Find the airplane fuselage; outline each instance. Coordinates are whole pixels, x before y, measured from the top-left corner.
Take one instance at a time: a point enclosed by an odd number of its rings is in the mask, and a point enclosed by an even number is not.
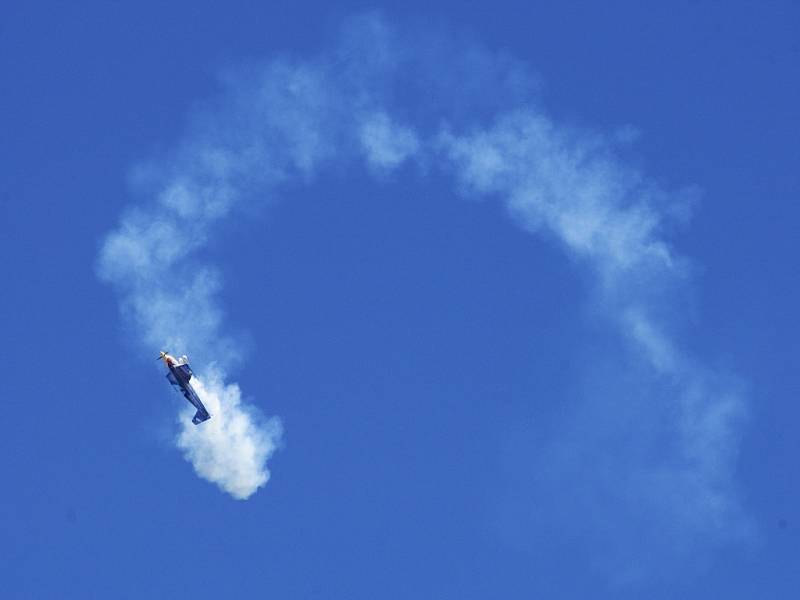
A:
[[[210,419],[210,415],[200,399],[198,395],[190,383],[193,373],[185,356],[178,360],[166,353],[162,353],[161,359],[163,360],[169,371],[167,378],[173,386],[179,389],[184,396],[197,410],[195,415],[191,421],[196,425]]]

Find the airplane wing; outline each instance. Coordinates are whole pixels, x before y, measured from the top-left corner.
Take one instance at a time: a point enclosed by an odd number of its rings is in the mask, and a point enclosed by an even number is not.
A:
[[[191,369],[188,364],[182,364],[173,368],[181,372],[181,374],[186,376],[187,381],[194,375]]]

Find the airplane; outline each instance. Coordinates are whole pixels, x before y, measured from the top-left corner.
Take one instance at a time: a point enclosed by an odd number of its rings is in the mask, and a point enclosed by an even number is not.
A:
[[[195,425],[204,422],[212,417],[208,412],[190,383],[193,373],[188,363],[188,359],[185,355],[177,359],[162,350],[157,360],[162,360],[168,368],[167,378],[173,386],[179,389],[186,399],[198,409],[192,420]]]

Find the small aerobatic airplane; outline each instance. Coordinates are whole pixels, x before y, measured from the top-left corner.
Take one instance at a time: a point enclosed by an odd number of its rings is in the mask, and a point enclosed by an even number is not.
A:
[[[180,390],[187,400],[198,409],[192,421],[196,425],[211,418],[208,412],[190,383],[193,373],[188,363],[188,359],[185,355],[177,359],[161,350],[158,360],[163,360],[169,370],[167,377],[171,384]]]

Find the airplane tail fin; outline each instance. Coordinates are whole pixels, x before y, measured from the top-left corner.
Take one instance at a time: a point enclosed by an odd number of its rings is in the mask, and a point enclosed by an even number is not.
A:
[[[195,415],[191,421],[196,425],[212,418],[208,412],[204,410],[198,409]]]

